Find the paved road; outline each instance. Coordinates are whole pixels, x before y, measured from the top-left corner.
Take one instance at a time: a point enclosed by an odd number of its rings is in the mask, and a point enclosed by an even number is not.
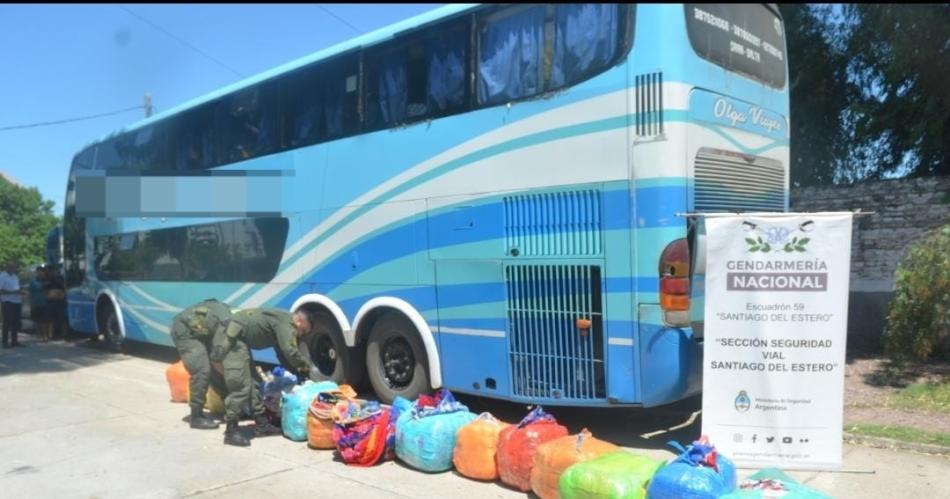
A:
[[[26,349],[0,350],[0,496],[6,498],[49,498],[283,497],[383,497],[454,498],[527,497],[499,485],[474,482],[452,473],[428,474],[417,472],[392,461],[369,469],[346,466],[333,460],[333,452],[309,450],[306,445],[278,437],[256,439],[250,448],[235,448],[222,445],[222,432],[189,430],[181,420],[187,406],[170,403],[163,369],[177,357],[172,350],[154,347],[135,348],[131,355],[112,355],[84,342],[37,344],[25,335]],[[875,471],[871,474],[798,472],[791,474],[838,498],[923,498],[950,497],[950,459],[845,445],[845,469]],[[685,441],[699,432],[699,418],[692,417],[698,401],[692,400],[661,410],[551,410],[574,432],[586,426],[596,435],[645,454],[665,458],[673,456],[663,446],[670,438]],[[512,421],[524,413],[524,406],[474,398],[462,399],[475,411],[489,410]],[[740,469],[740,479],[753,471]]]

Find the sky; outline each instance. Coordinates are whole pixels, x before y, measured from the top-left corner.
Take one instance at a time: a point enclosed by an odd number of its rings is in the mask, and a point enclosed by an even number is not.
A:
[[[93,119],[56,125],[6,130],[2,128],[102,114],[143,105],[144,93],[151,93],[156,114],[216,89],[335,44],[441,6],[437,4],[320,4],[150,5],[128,4],[90,5],[3,5],[0,11],[0,171],[27,187],[37,187],[44,199],[55,201],[54,214],[61,216],[69,165],[74,154],[83,146],[144,117],[142,108]]]

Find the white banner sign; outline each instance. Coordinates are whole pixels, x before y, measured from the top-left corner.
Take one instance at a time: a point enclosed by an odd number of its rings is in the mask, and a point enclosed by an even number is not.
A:
[[[703,392],[703,431],[721,451],[741,466],[755,467],[778,466],[787,469],[835,469],[841,466],[844,374],[848,303],[852,213],[749,215],[710,216],[706,218],[705,337]]]

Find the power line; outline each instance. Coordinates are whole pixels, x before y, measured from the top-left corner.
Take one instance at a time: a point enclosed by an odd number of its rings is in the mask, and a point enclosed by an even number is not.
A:
[[[200,49],[192,44],[177,36],[153,22],[125,7],[120,5],[118,7],[134,17],[158,30],[182,44],[233,73],[239,77],[243,77],[244,75],[226,64]]]
[[[363,34],[365,32],[347,21],[334,13],[325,7],[317,3],[316,6],[326,13],[347,26],[355,31],[359,34]]]
[[[135,110],[142,109],[143,105],[136,106],[116,111],[85,116],[52,121],[10,126],[0,127],[0,131],[4,131],[37,127],[54,125],[80,121],[115,115]]]

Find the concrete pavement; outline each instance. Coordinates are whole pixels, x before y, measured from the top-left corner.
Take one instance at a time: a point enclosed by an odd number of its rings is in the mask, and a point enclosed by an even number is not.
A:
[[[0,350],[0,496],[8,498],[82,497],[87,498],[248,497],[433,497],[528,497],[498,484],[474,482],[454,473],[422,474],[393,461],[371,468],[350,467],[334,461],[333,452],[309,450],[304,444],[277,437],[255,439],[249,449],[223,446],[222,431],[191,431],[181,419],[188,412],[185,404],[171,404],[163,370],[178,357],[173,350],[156,347],[135,348],[132,355],[114,355],[87,344],[37,343],[24,334],[25,349]],[[849,445],[845,445],[844,468],[875,473],[791,472],[794,477],[838,498],[950,497],[950,462],[947,458]],[[699,418],[693,417],[696,400],[656,410],[550,409],[573,432],[587,426],[596,436],[655,457],[672,458],[664,443],[672,438],[685,442],[699,433]],[[514,420],[524,413],[525,406],[463,396],[474,412],[489,410],[505,419]],[[740,470],[741,479],[755,470]],[[674,425],[682,427],[658,434]]]

